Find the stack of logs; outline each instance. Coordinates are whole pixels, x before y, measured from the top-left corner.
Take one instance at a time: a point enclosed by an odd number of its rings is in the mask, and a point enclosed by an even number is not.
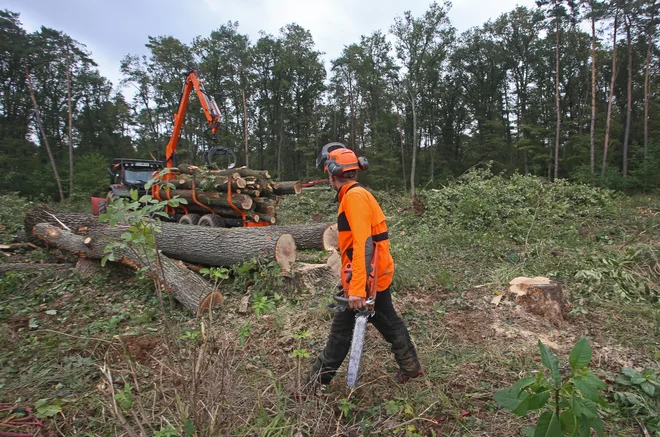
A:
[[[270,224],[275,224],[276,220],[275,212],[279,196],[291,194],[300,194],[302,190],[301,181],[275,182],[271,180],[268,171],[253,170],[244,167],[235,169],[221,170],[210,170],[190,165],[183,164],[178,167],[178,171],[170,182],[175,188],[168,193],[170,197],[179,196],[187,201],[186,208],[190,213],[200,215],[213,213],[226,219],[227,224],[231,223],[233,219],[241,219],[243,214],[246,220],[254,222],[266,222]],[[168,194],[165,189],[161,189],[160,195],[163,199],[168,198]]]
[[[269,256],[279,264],[286,279],[285,286],[291,291],[310,292],[333,289],[338,284],[340,268],[337,255],[338,237],[336,224],[330,223],[226,229],[183,225],[172,223],[158,223],[159,231],[155,233],[156,245],[159,251],[159,268],[148,269],[151,275],[157,277],[171,295],[195,315],[200,315],[223,300],[222,294],[216,290],[198,273],[202,266],[228,267],[263,256]],[[46,205],[39,205],[26,214],[24,223],[26,231],[33,241],[73,253],[86,260],[99,260],[105,255],[104,250],[108,243],[119,240],[129,226],[123,225],[111,227],[101,222],[93,215],[54,210]],[[141,251],[125,249],[115,251],[115,260],[136,269],[152,266],[152,261],[141,255]],[[326,263],[320,264],[296,263],[298,250],[326,250],[330,255]]]

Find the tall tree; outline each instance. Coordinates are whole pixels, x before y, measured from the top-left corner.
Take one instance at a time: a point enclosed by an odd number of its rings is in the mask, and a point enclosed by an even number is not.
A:
[[[423,16],[418,18],[413,17],[410,11],[405,12],[404,17],[397,17],[390,30],[396,39],[395,46],[398,58],[402,63],[405,69],[405,74],[402,80],[411,109],[413,122],[412,133],[412,146],[411,171],[410,177],[411,195],[415,195],[418,142],[418,115],[419,93],[423,85],[425,66],[435,57],[446,57],[448,49],[454,38],[455,30],[451,25],[448,15],[451,3],[446,1],[441,5],[433,2]]]
[[[609,145],[610,145],[610,134],[611,122],[612,106],[614,98],[614,92],[617,73],[617,35],[619,12],[619,6],[613,1],[614,12],[613,35],[612,64],[611,80],[610,84],[606,124],[605,139],[603,155],[603,160],[601,170],[601,178],[605,178]]]
[[[648,156],[649,124],[650,89],[650,69],[652,54],[653,42],[655,35],[655,30],[659,23],[658,18],[660,4],[658,4],[656,0],[653,0],[648,6],[646,11],[647,17],[646,29],[647,49],[645,64],[644,95],[644,162],[646,167]]]
[[[569,16],[564,2],[572,11],[576,11],[576,4],[574,0],[536,0],[537,7],[546,7],[548,10],[548,15],[552,20],[555,32],[556,43],[555,48],[555,89],[556,121],[555,149],[554,158],[554,178],[558,179],[559,159],[559,152],[561,140],[561,122],[562,118],[561,105],[561,99],[559,86],[560,82],[560,52],[561,32],[562,22]]]

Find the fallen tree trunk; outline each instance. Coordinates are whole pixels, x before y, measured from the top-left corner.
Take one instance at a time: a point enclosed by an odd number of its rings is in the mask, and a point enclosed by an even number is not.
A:
[[[116,251],[115,259],[137,270],[149,266],[147,273],[151,278],[158,279],[166,292],[170,292],[174,298],[194,314],[198,316],[217,304],[221,304],[223,300],[223,295],[195,273],[187,269],[184,265],[161,254],[155,260],[149,260],[144,254],[128,249]],[[90,242],[81,236],[45,223],[40,223],[34,227],[33,232],[35,236],[50,245],[76,254],[89,259],[101,259],[104,255],[104,249],[109,241],[105,238],[92,237]]]
[[[278,231],[288,232],[292,234],[295,240],[297,249],[304,250],[330,250],[338,248],[338,233],[336,223],[315,223],[311,224],[307,224],[280,226],[276,227]]]
[[[283,271],[289,271],[296,258],[296,244],[293,236],[277,227],[236,228],[232,229],[210,228],[194,226],[185,226],[163,222],[160,227],[160,232],[156,234],[157,247],[166,255],[189,262],[215,266],[229,266],[263,256],[271,256],[281,267]]]
[[[0,274],[1,274],[13,271],[20,272],[30,271],[49,272],[57,272],[67,270],[73,268],[73,264],[65,263],[44,264],[34,263],[4,263],[0,265]]]
[[[90,214],[86,214],[69,212],[58,211],[45,204],[39,204],[27,212],[24,219],[24,224],[26,239],[30,242],[42,242],[33,235],[32,231],[35,225],[39,223],[49,223],[54,225],[65,226],[77,233],[79,229],[87,227],[100,225],[98,218]]]
[[[288,271],[296,258],[296,238],[286,229],[290,229],[300,235],[303,241],[307,241],[300,232],[303,225],[289,226],[273,226],[250,228],[234,228],[230,229],[183,225],[171,223],[160,223],[160,232],[156,232],[156,245],[167,256],[184,261],[213,266],[229,266],[265,255],[273,257],[280,265],[283,271]],[[56,214],[60,221],[75,233],[87,237],[102,237],[109,241],[120,239],[121,234],[127,230],[126,226],[110,227],[101,223],[94,216],[77,213]],[[61,228],[51,213],[41,215],[44,223],[48,223]],[[39,218],[38,211],[31,215],[31,220]],[[323,238],[317,235],[319,241]]]

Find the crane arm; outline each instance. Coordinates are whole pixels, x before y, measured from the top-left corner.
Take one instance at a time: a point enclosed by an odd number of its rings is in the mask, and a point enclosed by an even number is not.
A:
[[[220,112],[216,103],[213,98],[207,95],[200,79],[198,70],[193,70],[187,74],[177,112],[174,116],[174,127],[166,149],[165,160],[165,167],[170,168],[175,167],[177,163],[176,155],[177,147],[189,100],[193,89],[196,91],[205,115],[214,140],[217,141],[217,135],[220,126],[219,117]]]

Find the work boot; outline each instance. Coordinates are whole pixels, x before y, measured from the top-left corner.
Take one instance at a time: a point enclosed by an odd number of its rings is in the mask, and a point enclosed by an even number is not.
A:
[[[416,378],[420,376],[423,376],[423,371],[420,369],[410,374],[405,372],[400,369],[396,372],[395,376],[395,380],[400,384],[405,384],[411,379]]]

